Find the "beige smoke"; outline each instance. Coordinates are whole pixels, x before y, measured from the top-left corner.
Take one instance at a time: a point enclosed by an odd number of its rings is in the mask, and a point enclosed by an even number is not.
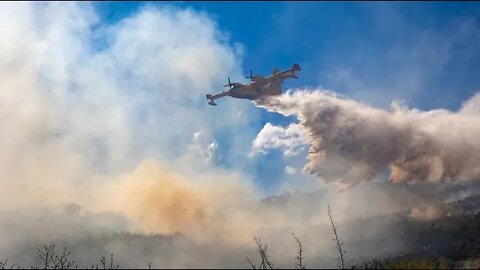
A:
[[[199,238],[222,237],[234,242],[250,242],[254,231],[263,225],[270,216],[255,218],[248,203],[258,196],[249,185],[249,181],[234,171],[220,172],[213,163],[218,146],[213,135],[217,131],[232,130],[238,135],[231,139],[230,151],[222,156],[226,161],[244,152],[244,135],[254,132],[246,128],[256,117],[256,112],[244,109],[250,104],[235,102],[225,108],[222,114],[212,111],[201,97],[206,89],[211,89],[228,75],[240,74],[240,50],[228,44],[214,22],[208,16],[190,9],[147,6],[111,25],[100,24],[94,8],[90,3],[0,3],[0,121],[0,210],[36,214],[39,208],[61,210],[65,204],[75,203],[90,212],[114,211],[129,218],[131,232],[138,230],[146,233],[181,234]],[[118,225],[105,223],[115,231]],[[106,47],[95,48],[104,40]]]
[[[422,206],[413,208],[410,212],[409,217],[415,220],[424,221],[432,220],[449,216],[452,214],[453,210],[446,206],[447,205],[437,204],[429,204]]]
[[[296,115],[306,132],[306,141],[311,145],[308,157],[309,163],[304,167],[305,171],[320,176],[328,182],[337,181],[341,188],[346,188],[372,179],[384,170],[390,168],[390,181],[395,183],[404,182],[413,183],[419,181],[439,182],[448,181],[464,181],[480,179],[480,106],[478,94],[464,104],[457,113],[441,109],[425,112],[414,109],[409,109],[397,103],[393,103],[390,111],[376,108],[345,98],[340,97],[333,93],[319,90],[314,91],[298,90],[281,96],[258,101],[257,105],[284,115]]]
[[[266,209],[262,209],[258,202],[258,195],[245,179],[230,173],[224,173],[216,171],[203,174],[191,175],[187,173],[179,173],[174,166],[154,160],[145,160],[132,172],[127,174],[117,181],[113,181],[104,187],[99,203],[104,204],[107,210],[123,213],[134,223],[134,228],[145,233],[170,234],[183,234],[198,240],[211,241],[216,238],[222,241],[238,244],[250,243],[254,234],[261,228],[267,226],[275,219],[284,220],[283,216]]]
[[[158,260],[171,267],[199,265],[218,266],[212,259],[228,261],[238,259],[237,267],[243,266],[243,253],[222,253],[217,243],[253,245],[252,236],[268,231],[267,240],[274,240],[289,256],[277,250],[277,258],[289,263],[296,244],[289,236],[295,230],[311,252],[318,246],[321,254],[331,249],[331,242],[319,240],[311,235],[328,235],[330,227],[319,233],[315,226],[322,223],[324,201],[282,205],[278,209],[272,209],[257,201],[259,196],[245,178],[233,172],[222,172],[209,165],[216,157],[217,144],[212,134],[227,130],[233,133],[228,153],[222,153],[224,160],[235,161],[243,156],[246,135],[252,135],[249,121],[256,122],[259,110],[248,110],[249,103],[232,101],[219,112],[210,109],[202,98],[206,89],[212,89],[228,75],[240,77],[241,53],[227,44],[214,23],[207,16],[192,10],[147,7],[113,25],[99,24],[95,11],[89,3],[23,3],[0,3],[0,121],[0,207],[13,213],[4,216],[0,229],[5,238],[0,248],[2,254],[13,246],[31,246],[33,240],[70,239],[101,232],[112,233],[124,230],[123,222],[108,218],[112,211],[128,217],[130,229],[147,233],[180,234],[190,239],[210,241],[208,247],[173,246],[162,253],[146,254],[141,246],[133,245],[141,256],[158,256]],[[351,122],[368,114],[378,116],[378,129],[383,133],[385,119],[395,119],[389,113],[325,95],[304,95],[313,101],[299,102],[304,98],[292,96],[279,97],[293,113],[305,110],[306,123],[313,127],[309,135],[315,145],[321,143],[314,137],[336,124],[315,126],[315,113],[322,103],[340,108],[340,116]],[[363,157],[374,140],[384,138],[386,134],[362,135],[360,143],[371,142],[348,159],[333,146],[350,144],[333,141],[338,131],[332,131],[329,148],[323,151],[334,157],[331,164],[338,162],[355,164],[355,169],[369,176],[390,163],[382,158]],[[44,218],[42,212],[26,211],[31,207],[60,208],[71,201],[79,204],[85,213],[79,216],[60,215],[54,219]],[[342,209],[352,209],[345,216],[351,217],[367,201],[362,194],[338,196],[342,207],[334,207],[337,220],[341,221]],[[469,147],[471,163],[457,170],[459,175],[477,175],[470,168],[478,159],[478,143]],[[462,115],[477,119],[478,110],[474,100],[463,108]],[[403,138],[397,138],[390,148],[388,159],[398,158]],[[392,195],[375,201],[384,211],[392,209]],[[321,158],[321,152],[311,154],[310,171],[318,173],[317,160]],[[126,260],[136,259],[124,248],[127,244],[114,241]],[[91,257],[97,259],[97,251],[86,245],[77,255],[93,253]],[[397,164],[399,180],[413,172]],[[399,123],[390,123],[392,135],[402,128]],[[407,118],[420,113],[407,111],[397,113]],[[463,141],[443,135],[442,140],[451,140],[463,146]],[[108,44],[96,50],[98,36]],[[478,139],[478,133],[465,130],[464,135]],[[273,144],[285,147],[292,142],[286,139]],[[466,156],[463,148],[458,150],[459,162]],[[372,125],[363,128],[359,122],[361,132],[370,132]],[[439,146],[440,140],[425,144],[430,147]],[[466,129],[479,127],[466,122]],[[385,151],[384,145],[380,144],[376,152]],[[291,135],[300,129],[292,125]],[[107,217],[92,220],[96,214]],[[96,237],[98,243],[103,243],[103,237]],[[208,250],[214,255],[203,257]],[[421,125],[428,134],[428,125]],[[436,169],[433,178],[441,174]],[[295,147],[289,154],[297,154]],[[465,142],[476,142],[468,137]]]
[[[116,194],[121,204],[120,210],[138,221],[145,230],[150,233],[154,233],[171,234],[185,231],[190,226],[201,224],[205,218],[206,214],[206,203],[205,198],[191,187],[180,175],[173,173],[163,172],[157,163],[150,161],[146,161],[139,166],[132,174],[128,176],[125,182],[121,184],[120,192]]]
[[[224,114],[216,114],[199,98],[206,88],[210,88],[227,74],[238,74],[239,62],[236,49],[223,42],[214,22],[204,15],[188,9],[156,8],[148,5],[118,22],[108,25],[101,23],[91,3],[23,3],[0,3],[0,118],[2,125],[0,132],[0,209],[16,209],[32,207],[56,207],[65,203],[76,202],[94,211],[96,206],[91,202],[97,195],[96,187],[131,169],[145,159],[171,160],[191,156],[189,170],[201,169],[214,158],[217,145],[212,135],[217,130],[237,128],[244,130],[245,119],[256,119],[251,112],[243,111],[248,117],[236,117],[246,105],[237,103],[225,109]],[[192,141],[191,136],[201,131],[203,136],[201,141]],[[238,143],[232,143],[232,154],[239,149]],[[106,47],[95,48],[104,41]]]

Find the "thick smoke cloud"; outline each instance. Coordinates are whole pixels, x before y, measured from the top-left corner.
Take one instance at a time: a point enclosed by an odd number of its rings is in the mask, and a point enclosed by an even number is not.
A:
[[[69,245],[91,236],[102,243],[97,232],[108,234],[122,231],[148,233],[179,234],[208,237],[201,229],[218,222],[209,228],[240,228],[242,223],[221,217],[230,209],[256,196],[249,185],[250,181],[234,168],[228,172],[214,167],[214,161],[219,153],[215,134],[233,130],[236,135],[229,140],[229,151],[221,155],[228,161],[244,152],[245,137],[255,137],[254,131],[244,128],[257,119],[257,113],[245,108],[251,104],[233,102],[224,108],[221,114],[209,108],[204,99],[205,91],[220,86],[227,75],[240,77],[241,47],[230,43],[207,15],[192,10],[167,7],[156,8],[147,5],[132,15],[112,24],[103,24],[91,3],[1,3],[0,8],[0,132],[0,195],[1,231],[5,241],[0,247],[0,255],[28,267],[32,262],[23,256],[35,256],[35,251],[15,252],[24,247],[38,246],[45,242],[61,242]],[[79,206],[84,214],[71,219],[61,210],[72,203]],[[237,239],[230,236],[231,241],[251,241],[252,233],[249,229]],[[249,214],[238,213],[237,220],[248,220]],[[78,256],[84,255],[87,249],[80,249]],[[218,233],[219,237],[225,238],[226,233]],[[179,265],[177,258],[170,263]]]
[[[209,16],[187,9],[146,7],[112,25],[102,24],[90,3],[2,3],[0,10],[0,117],[0,231],[3,237],[0,247],[0,257],[23,266],[40,265],[35,250],[44,243],[56,243],[58,248],[69,245],[81,268],[98,261],[99,257],[115,253],[122,267],[142,267],[152,260],[155,267],[242,267],[246,265],[244,256],[255,257],[254,235],[268,236],[267,241],[285,236],[277,245],[287,252],[295,249],[295,242],[290,237],[291,229],[304,239],[306,224],[316,225],[322,212],[311,209],[308,216],[300,216],[293,222],[289,217],[298,210],[292,206],[285,210],[265,206],[245,175],[234,167],[227,171],[215,167],[215,160],[220,157],[224,163],[239,164],[248,157],[245,150],[256,135],[249,122],[258,120],[258,110],[247,110],[249,102],[230,102],[227,98],[221,114],[208,106],[204,99],[205,90],[221,85],[227,76],[240,77],[241,47],[229,44]],[[329,255],[331,242],[309,242],[310,250]],[[291,258],[283,255],[280,248],[271,254],[279,265],[291,265]],[[221,151],[222,144],[215,138],[219,134],[235,134],[228,137],[228,151]]]
[[[453,112],[442,109],[430,111],[422,111],[411,109],[399,103],[393,103],[390,111],[375,108],[337,95],[330,92],[318,90],[312,91],[298,90],[278,97],[274,97],[258,101],[257,105],[287,116],[296,115],[304,129],[305,140],[310,146],[305,171],[319,176],[328,182],[337,181],[341,189],[374,179],[378,174],[390,169],[389,181],[396,183],[413,183],[422,181],[435,182],[449,182],[480,180],[480,106],[478,94],[463,104],[460,110]],[[272,126],[266,125],[266,129],[271,130]],[[255,150],[263,146],[254,145]],[[270,143],[263,147],[271,147]],[[291,132],[284,132],[288,136]],[[264,134],[263,130],[258,134]]]
[[[237,167],[227,171],[214,167],[217,159],[230,164],[242,164],[246,147],[256,135],[249,122],[258,121],[258,111],[248,109],[248,102],[230,102],[227,98],[221,114],[207,106],[204,99],[205,90],[221,85],[227,76],[240,77],[241,46],[231,45],[207,15],[187,9],[145,7],[114,24],[103,24],[90,3],[0,3],[0,10],[0,200],[0,233],[3,237],[0,246],[0,257],[23,266],[39,265],[36,248],[45,243],[56,243],[58,248],[69,246],[80,267],[88,266],[113,252],[122,267],[144,267],[151,260],[154,267],[246,267],[244,256],[255,257],[254,235],[261,235],[270,245],[272,258],[278,266],[291,267],[297,243],[290,236],[292,231],[302,240],[308,252],[309,266],[334,266],[336,253],[329,237],[319,240],[311,235],[328,235],[330,231],[324,205],[331,203],[338,223],[369,214],[389,213],[413,206],[422,196],[399,190],[373,186],[340,195],[325,191],[308,195],[296,193],[262,201],[247,177]],[[284,128],[271,126],[256,139],[257,152],[267,151],[269,147],[282,147],[288,156],[299,155],[307,143],[302,138],[312,136],[301,125],[293,124],[287,130],[287,135],[279,140],[274,139]],[[462,114],[474,117],[479,112],[474,100],[465,105]],[[235,134],[228,137],[228,151],[222,151],[223,144],[217,138],[217,134]],[[379,234],[380,225],[368,227],[365,238]],[[379,250],[378,245],[367,249],[364,241],[357,250]],[[353,231],[344,240],[357,239]],[[297,175],[294,168],[286,167],[287,172]],[[353,116],[343,111],[344,119]],[[379,242],[384,249],[394,248]],[[284,96],[286,102],[295,96]],[[380,111],[377,115],[389,115]]]
[[[172,167],[154,160],[145,160],[133,172],[126,175],[119,181],[105,187],[110,203],[106,209],[123,213],[133,222],[134,228],[143,232],[168,235],[175,234],[182,234],[200,241],[208,241],[218,237],[223,241],[232,241],[232,243],[246,243],[251,242],[251,237],[259,227],[267,225],[268,221],[262,215],[269,216],[268,211],[252,211],[252,206],[258,204],[258,195],[254,188],[245,183],[240,175],[212,170],[206,173],[198,173],[192,176],[181,173],[177,170],[173,171]]]
[[[231,46],[212,20],[204,14],[186,9],[144,7],[131,16],[111,25],[101,23],[90,3],[2,3],[0,11],[0,106],[0,118],[2,122],[0,133],[0,209],[11,209],[41,205],[48,206],[74,202],[93,210],[99,207],[95,202],[100,195],[98,191],[106,182],[115,182],[120,175],[133,170],[145,159],[167,160],[171,163],[178,163],[181,170],[193,174],[195,170],[210,170],[218,151],[215,133],[234,129],[240,136],[249,134],[246,119],[254,121],[257,113],[244,109],[249,104],[235,103],[225,107],[222,114],[216,113],[204,103],[204,91],[212,89],[229,74],[239,74],[241,50]],[[228,160],[239,153],[243,141],[232,139],[229,152],[222,155]]]

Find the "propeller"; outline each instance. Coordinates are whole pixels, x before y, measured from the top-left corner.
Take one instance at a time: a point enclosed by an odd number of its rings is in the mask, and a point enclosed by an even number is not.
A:
[[[253,77],[253,72],[251,68],[250,72],[250,76],[245,76],[245,78],[247,78],[252,79]]]
[[[231,90],[233,85],[231,82],[229,76],[228,79],[228,84],[224,85],[224,87],[227,87],[228,86]]]

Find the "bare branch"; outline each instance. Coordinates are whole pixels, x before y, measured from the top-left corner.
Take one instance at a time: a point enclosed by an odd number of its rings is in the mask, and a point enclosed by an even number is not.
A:
[[[38,256],[42,259],[43,263],[44,269],[56,269],[54,260],[55,258],[55,245],[51,244],[47,246],[47,244],[42,245],[42,249],[38,248],[37,247]]]
[[[65,246],[63,251],[60,255],[56,255],[55,250],[55,245],[53,244],[48,245],[44,244],[41,248],[37,248],[38,255],[42,260],[44,269],[70,269],[75,266],[77,269],[78,267],[73,259],[71,261],[69,257],[71,253],[70,253]]]
[[[257,245],[257,250],[259,253],[261,257],[261,262],[260,269],[269,269],[273,269],[273,264],[270,262],[268,254],[268,245],[266,244],[262,245],[261,240],[260,238],[253,237]]]
[[[67,247],[64,247],[64,249],[61,255],[59,256],[55,255],[55,259],[54,266],[55,269],[69,269],[73,267],[75,263],[75,261],[74,260],[70,260],[69,257],[71,253],[67,250]]]
[[[17,264],[14,264],[8,267],[7,265],[8,261],[8,258],[3,261],[0,261],[0,269],[15,269],[16,265]],[[18,267],[19,269],[22,267]]]
[[[255,264],[252,263],[250,259],[246,256],[246,260],[247,260],[249,264],[252,269],[257,269]]]
[[[330,207],[331,206],[327,205],[328,210],[328,214],[331,222],[335,238],[333,239],[336,243],[338,252],[339,253],[339,257],[337,258],[338,264],[341,269],[345,269],[344,256],[346,252],[342,248],[344,244],[345,243],[341,242],[338,236],[337,229],[332,216],[331,213]]]
[[[104,257],[101,258],[101,261],[100,259],[103,269],[118,269],[119,267],[119,265],[114,265],[113,252],[110,257],[110,265],[107,265],[106,258]],[[98,270],[98,265],[97,268]]]
[[[296,258],[296,265],[297,269],[305,269],[305,267],[303,263],[303,249],[302,245],[300,241],[295,235],[296,234],[292,233],[293,238],[295,239],[298,245],[298,250]]]

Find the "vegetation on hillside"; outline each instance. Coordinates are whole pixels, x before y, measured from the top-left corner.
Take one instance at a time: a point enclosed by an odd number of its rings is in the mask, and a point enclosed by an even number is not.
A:
[[[333,212],[327,207],[332,230],[332,246],[337,252],[338,269],[472,269],[480,269],[480,214],[460,215],[447,217],[430,221],[399,221],[404,228],[413,236],[414,242],[412,247],[407,254],[377,258],[372,258],[358,263],[348,264],[347,252],[344,247],[344,243],[341,239],[341,230],[335,222]],[[37,249],[38,264],[29,268],[36,269],[73,269],[81,267],[91,269],[117,269],[121,267],[115,261],[114,254],[110,254],[109,258],[103,257],[99,258],[99,263],[82,267],[77,264],[67,247],[58,250],[54,244],[45,244]],[[256,259],[246,257],[246,264],[253,269],[274,269],[276,265],[269,256],[269,245],[260,237],[254,237],[258,255]],[[304,254],[308,253],[308,249],[294,233],[291,234],[297,245],[296,257],[292,255],[295,261],[295,269],[308,269]],[[10,263],[8,259],[0,260],[0,269],[21,269],[25,267]],[[147,262],[141,267],[148,268],[154,267],[151,262]]]

